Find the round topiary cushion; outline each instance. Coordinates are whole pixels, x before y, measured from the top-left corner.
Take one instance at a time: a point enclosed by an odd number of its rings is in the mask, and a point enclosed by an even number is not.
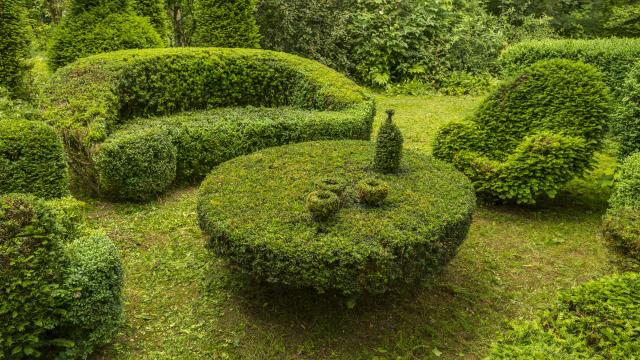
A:
[[[407,151],[397,174],[389,175],[376,174],[370,169],[375,147],[368,141],[321,141],[272,148],[231,160],[214,169],[201,186],[198,198],[198,213],[200,225],[207,237],[210,248],[218,255],[226,258],[240,269],[257,279],[298,288],[313,287],[319,291],[336,290],[346,295],[361,293],[382,293],[403,284],[412,283],[449,262],[467,234],[475,205],[475,198],[471,183],[451,166],[419,153]],[[345,182],[346,186],[341,209],[329,222],[316,222],[305,208],[305,197],[327,178]],[[389,196],[379,208],[358,204],[355,188],[359,180],[374,176],[389,184]]]

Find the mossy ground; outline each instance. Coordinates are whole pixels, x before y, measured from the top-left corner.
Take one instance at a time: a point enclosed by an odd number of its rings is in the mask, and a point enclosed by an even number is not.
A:
[[[599,154],[599,167],[582,180],[575,181],[556,199],[531,208],[480,206],[476,213],[469,237],[452,263],[427,286],[404,294],[362,299],[349,311],[339,299],[318,297],[313,292],[291,292],[252,286],[237,278],[221,260],[210,261],[196,218],[196,187],[178,189],[154,202],[142,205],[114,204],[89,201],[92,224],[104,227],[120,249],[125,267],[125,296],[128,324],[114,343],[97,355],[99,359],[474,359],[482,357],[498,332],[507,329],[509,320],[534,317],[535,312],[548,306],[559,291],[605,274],[616,272],[615,257],[608,249],[600,233],[600,224],[609,194],[614,162],[612,154]],[[433,97],[378,97],[377,129],[387,108],[397,109],[395,120],[404,133],[406,147],[429,152],[434,134],[442,124],[469,114],[479,103],[480,97]]]

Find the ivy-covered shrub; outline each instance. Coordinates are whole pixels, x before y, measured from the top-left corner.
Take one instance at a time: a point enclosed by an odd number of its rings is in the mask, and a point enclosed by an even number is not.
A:
[[[389,188],[387,183],[374,178],[367,178],[357,183],[356,187],[356,191],[358,196],[359,201],[363,204],[370,206],[380,206],[388,196]]]
[[[46,201],[32,195],[10,194],[0,196],[0,269],[3,275],[0,279],[0,320],[3,325],[0,329],[0,357],[11,359],[29,359],[38,357],[66,359],[84,358],[97,346],[105,344],[115,334],[122,317],[122,272],[119,258],[115,248],[109,239],[99,234],[91,234],[82,226],[78,212],[81,203],[69,198]]]
[[[135,14],[147,18],[165,44],[171,39],[171,32],[169,18],[165,9],[163,0],[132,0],[132,7]]]
[[[591,167],[594,152],[600,148],[611,111],[611,99],[601,73],[593,66],[568,60],[556,59],[537,63],[525,69],[502,85],[486,99],[476,113],[465,121],[448,123],[438,132],[434,145],[434,156],[452,163],[472,180],[477,191],[492,198],[526,204],[532,204],[543,195],[554,197],[562,185]]]
[[[258,26],[256,23],[255,13],[257,0],[195,0],[194,7],[194,14],[196,26],[192,41],[193,45],[198,46],[207,46],[237,48],[258,48],[260,45],[260,35]]]
[[[375,170],[384,173],[392,173],[397,171],[401,163],[403,143],[403,137],[401,132],[397,125],[393,123],[392,119],[394,112],[393,110],[387,110],[387,118],[380,128],[376,140],[376,150],[373,162],[373,166]]]
[[[6,88],[14,96],[19,96],[23,95],[27,92],[25,80],[28,70],[28,66],[26,61],[29,54],[30,38],[26,16],[26,11],[20,0],[2,0],[0,3],[0,37],[0,87]]]
[[[554,305],[533,321],[516,323],[511,331],[506,334],[493,346],[487,359],[523,360],[530,359],[635,359],[640,352],[640,273],[628,273],[627,274],[610,276],[584,284],[561,295]]]
[[[55,30],[47,54],[51,68],[55,70],[77,59],[91,55],[123,49],[134,49],[162,47],[164,42],[151,24],[148,19],[134,14],[130,2],[126,0],[111,0],[89,1],[75,0],[71,6],[70,12],[64,16],[59,26]]]
[[[117,52],[85,58],[57,72],[47,92],[44,114],[63,133],[72,167],[78,178],[102,195],[120,199],[145,200],[162,192],[175,182],[191,182],[200,180],[215,166],[234,157],[266,147],[302,141],[328,139],[369,139],[375,108],[373,99],[368,93],[340,74],[317,63],[291,55],[261,50],[198,48],[174,48]],[[173,114],[177,112],[181,114],[148,118],[155,115]],[[201,112],[188,111],[221,107]]]
[[[340,208],[340,198],[334,192],[327,190],[316,190],[308,194],[305,203],[306,208],[314,219],[320,221],[324,221],[334,216]]]
[[[377,174],[371,171],[370,165],[375,149],[371,142],[350,140],[309,142],[269,148],[225,162],[214,169],[200,186],[197,209],[200,226],[207,238],[208,246],[216,255],[227,259],[240,271],[262,281],[297,288],[314,288],[320,292],[333,291],[347,295],[366,293],[383,293],[392,289],[411,285],[444,266],[453,258],[467,234],[475,206],[475,197],[470,182],[452,167],[421,153],[406,151],[401,172],[393,175]],[[347,185],[338,217],[320,227],[305,210],[307,194],[316,190],[319,182],[328,177]],[[390,206],[372,207],[359,203],[356,191],[357,182],[375,175],[382,182],[392,184],[393,189],[384,202]]]
[[[631,154],[640,151],[640,62],[630,70],[620,92],[621,103],[616,114],[615,125],[620,143],[619,154],[619,158],[623,159]]]
[[[614,193],[609,201],[610,207],[604,217],[603,226],[605,238],[609,240],[613,246],[635,259],[640,260],[640,153],[635,153],[626,159],[620,168],[620,175]]]
[[[53,128],[39,121],[19,120],[0,120],[0,194],[17,192],[30,193],[40,197],[49,198],[61,197],[69,193],[69,178],[66,155],[61,141]]]

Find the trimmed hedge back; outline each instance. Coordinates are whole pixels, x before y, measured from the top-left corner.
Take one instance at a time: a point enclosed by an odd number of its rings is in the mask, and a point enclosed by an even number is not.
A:
[[[0,120],[0,194],[17,192],[33,194],[40,197],[49,198],[60,197],[69,194],[69,178],[66,157],[62,143],[52,127],[40,122],[24,120]]]
[[[175,48],[116,52],[85,58],[57,72],[46,96],[45,117],[62,131],[74,171],[100,194],[119,199],[144,200],[161,193],[177,179],[197,180],[201,178],[215,165],[232,157],[264,147],[305,140],[346,138],[369,139],[375,108],[373,99],[362,89],[340,74],[318,63],[288,54],[260,50],[204,48]],[[190,114],[156,119],[144,119],[150,116],[171,114],[183,111],[225,107],[242,107],[253,106],[247,109],[222,109],[194,116]]]
[[[603,226],[605,236],[612,244],[612,245],[633,258],[640,260],[640,153],[636,153],[628,157],[620,167],[620,176],[614,193],[609,201],[610,207],[604,217]]]
[[[628,73],[640,57],[640,39],[625,39],[610,38],[606,39],[584,40],[562,39],[531,40],[512,45],[505,49],[501,55],[499,61],[501,67],[506,74],[512,74],[539,61],[558,58],[580,61],[597,67],[605,76],[605,81],[615,94],[620,93]]]
[[[556,59],[537,63],[527,68],[505,83],[486,99],[476,113],[466,121],[447,124],[438,132],[434,145],[434,156],[451,162],[473,180],[477,191],[498,199],[532,204],[542,195],[555,196],[561,185],[579,175],[592,164],[593,153],[600,148],[611,109],[609,92],[600,72],[593,66],[568,60]]]
[[[637,359],[640,349],[640,274],[634,273],[610,276],[584,284],[561,295],[554,305],[534,321],[514,324],[512,330],[503,336],[501,340],[493,346],[487,359],[523,360],[536,359]]]

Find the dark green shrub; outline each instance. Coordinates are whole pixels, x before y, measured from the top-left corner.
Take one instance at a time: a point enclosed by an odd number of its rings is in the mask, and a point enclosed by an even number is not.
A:
[[[0,38],[0,87],[4,87],[14,96],[24,95],[27,91],[25,81],[28,70],[28,66],[26,61],[29,54],[30,38],[26,16],[26,11],[19,0],[0,0]]]
[[[305,206],[311,215],[313,219],[320,221],[325,221],[334,216],[340,210],[340,198],[334,192],[327,190],[317,190],[308,194],[305,201]]]
[[[60,197],[69,193],[69,178],[66,158],[63,145],[53,128],[41,122],[24,120],[0,120],[0,193],[31,193],[37,196],[47,198]]]
[[[260,43],[260,35],[258,25],[256,24],[255,13],[257,0],[195,0],[194,13],[196,25],[195,31],[192,39],[192,43],[197,46],[206,46],[236,48],[258,48]]]
[[[388,196],[389,188],[387,183],[374,178],[367,178],[357,183],[356,188],[356,193],[357,191],[359,201],[364,204],[370,206],[380,206]]]
[[[391,173],[395,172],[399,169],[402,157],[403,137],[399,128],[393,123],[392,118],[394,111],[392,110],[387,110],[388,117],[379,130],[376,141],[376,150],[373,162],[373,166],[375,170],[384,173]]]
[[[209,249],[228,260],[241,271],[259,280],[299,288],[314,288],[321,292],[334,290],[346,295],[362,293],[383,293],[391,289],[411,285],[445,265],[453,258],[467,234],[475,204],[475,197],[470,182],[452,167],[421,153],[406,151],[403,162],[406,171],[392,175],[376,174],[380,181],[394,184],[387,200],[395,206],[371,207],[361,206],[349,190],[341,205],[339,216],[320,229],[305,210],[305,195],[317,189],[318,182],[329,177],[346,184],[348,189],[355,189],[357,180],[373,175],[369,170],[375,147],[368,141],[317,141],[274,147],[230,160],[215,168],[201,185],[198,196],[198,215],[201,228],[206,236]]]
[[[621,275],[614,275],[586,283],[561,295],[554,305],[535,320],[514,324],[512,330],[503,336],[501,340],[493,346],[487,359],[567,359],[635,359],[640,351],[640,275],[634,272]]]
[[[48,51],[49,64],[54,70],[80,58],[95,54],[123,49],[134,49],[162,47],[164,43],[147,18],[139,17],[132,12],[130,4],[127,0],[115,1],[97,1],[93,2],[76,0],[72,5],[72,11],[64,17],[61,23],[55,30]]]
[[[163,0],[132,0],[132,8],[137,15],[147,18],[165,44],[171,39],[169,18],[165,9]]]
[[[450,162],[472,179],[477,191],[492,198],[520,203],[533,204],[540,196],[554,197],[562,185],[592,166],[594,152],[600,148],[611,109],[611,102],[608,90],[602,79],[602,74],[592,66],[568,60],[556,59],[537,63],[527,68],[501,86],[486,99],[476,113],[466,121],[447,124],[439,131],[434,144],[434,156]]]
[[[616,115],[615,123],[618,136],[620,141],[619,158],[623,159],[633,153],[640,151],[640,62],[629,72],[621,91],[621,102]]]
[[[43,201],[29,195],[14,194],[0,196],[0,278],[0,321],[0,357],[14,359],[32,358],[39,355],[43,344],[45,335],[56,326],[62,313],[62,305],[65,294],[62,287],[62,276],[64,264],[62,243],[64,235],[56,221],[56,217]]]
[[[160,193],[175,181],[191,182],[200,180],[215,166],[234,157],[267,147],[302,141],[332,139],[369,139],[375,108],[373,100],[364,90],[336,72],[317,63],[291,55],[260,50],[234,49],[174,48],[134,51],[125,51],[85,58],[58,72],[47,92],[44,114],[63,133],[74,173],[90,187],[107,196],[138,200]],[[245,108],[225,108],[153,118],[148,116],[228,106]],[[173,150],[176,154],[175,176],[171,175]]]
[[[604,217],[603,222],[603,230],[606,239],[610,241],[613,246],[635,259],[640,260],[640,153],[635,153],[627,158],[621,166],[619,171],[620,175],[614,192],[609,201],[610,207]]]

